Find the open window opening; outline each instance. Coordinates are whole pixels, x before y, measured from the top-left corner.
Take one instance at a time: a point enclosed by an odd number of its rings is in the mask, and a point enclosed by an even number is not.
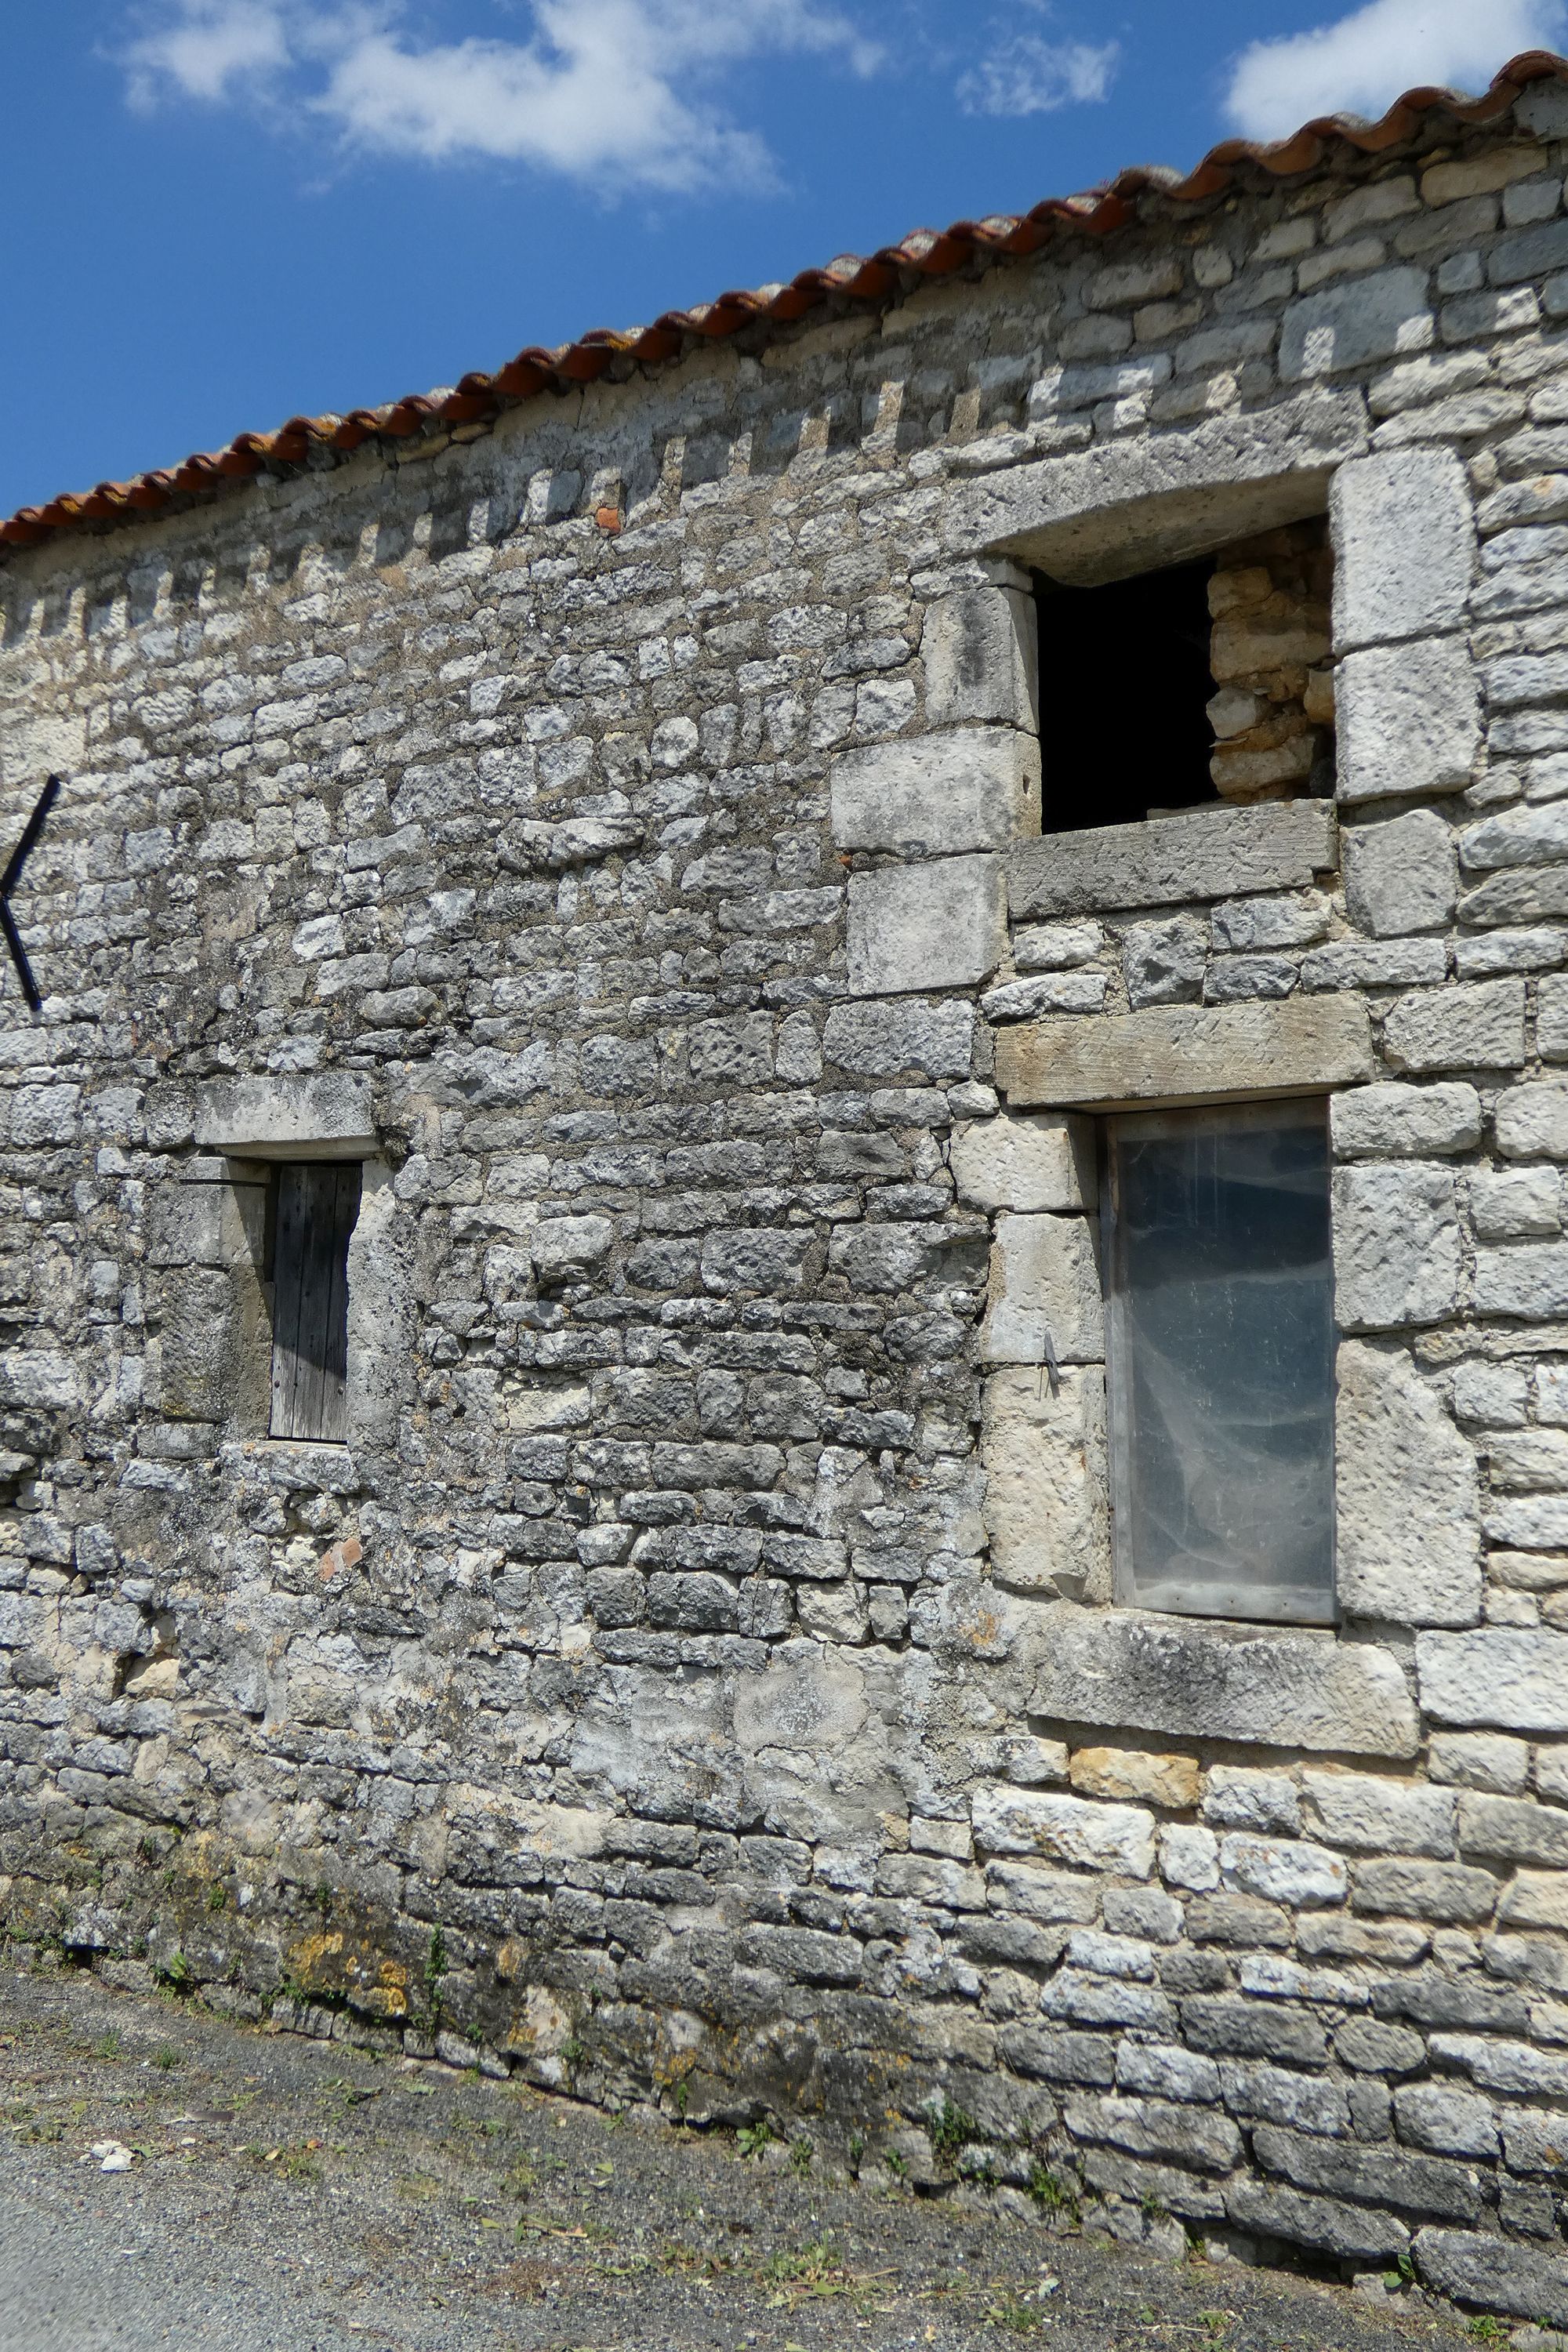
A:
[[[342,1443],[347,1435],[348,1359],[348,1253],[361,1202],[363,1170],[359,1161],[281,1163],[269,1184],[268,1252],[272,1325],[270,1436],[288,1439]]]
[[[1333,1500],[1333,1330],[1327,1107],[1316,1099],[1119,1117],[1106,1122],[1103,1202],[1107,1247],[1112,1521],[1118,1599],[1152,1610],[1263,1622],[1331,1622],[1335,1617]]]
[[[1044,830],[1047,834],[1130,823],[1184,809],[1333,792],[1330,607],[1331,562],[1325,521],[1318,517],[1227,544],[1213,554],[1096,585],[1076,586],[1037,578]]]

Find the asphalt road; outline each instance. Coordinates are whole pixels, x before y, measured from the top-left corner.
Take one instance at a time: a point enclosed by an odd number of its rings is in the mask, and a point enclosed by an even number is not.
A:
[[[16,1974],[8,1965],[0,1980],[0,2352],[880,2352],[1037,2344],[1054,2352],[1410,2352],[1474,2347],[1461,2319],[1415,2295],[1375,2304],[1343,2288],[1226,2263],[1173,2260],[895,2190],[879,2196],[816,2164],[798,2175],[777,2146],[746,2157],[731,2135],[700,2135],[443,2069],[232,2026],[189,2005],[119,1994],[86,1975]],[[112,2142],[132,2151],[129,2169],[105,2172],[90,2151]]]

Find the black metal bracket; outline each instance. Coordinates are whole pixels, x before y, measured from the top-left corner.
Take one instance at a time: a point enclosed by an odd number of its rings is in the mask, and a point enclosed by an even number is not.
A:
[[[0,877],[0,925],[27,1003],[34,1013],[41,1009],[42,1000],[9,904],[11,893],[19,881],[26,860],[37,843],[63,782],[59,774],[49,775],[15,850]]]

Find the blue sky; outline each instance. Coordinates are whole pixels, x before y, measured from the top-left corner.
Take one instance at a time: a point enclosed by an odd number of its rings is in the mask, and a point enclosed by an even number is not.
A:
[[[0,375],[0,510],[164,463],[302,411],[342,409],[426,388],[596,325],[621,325],[965,215],[1024,208],[1140,161],[1187,163],[1231,131],[1272,136],[1333,105],[1373,110],[1417,80],[1479,87],[1510,53],[1564,42],[1567,0],[67,0],[54,6],[12,3],[0,38],[6,135],[0,150],[7,240],[6,362]]]

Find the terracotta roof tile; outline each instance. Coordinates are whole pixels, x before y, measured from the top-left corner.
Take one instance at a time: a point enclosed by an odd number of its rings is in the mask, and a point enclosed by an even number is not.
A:
[[[528,347],[493,373],[473,372],[452,387],[337,415],[294,416],[271,433],[241,433],[220,452],[192,455],[177,465],[22,509],[0,526],[0,547],[30,545],[72,527],[108,523],[219,491],[236,480],[306,463],[312,450],[348,452],[375,436],[407,438],[431,426],[482,420],[510,403],[591,383],[616,366],[654,367],[676,358],[697,339],[720,341],[752,326],[790,326],[826,301],[879,304],[920,278],[950,275],[974,262],[1029,255],[1063,230],[1103,235],[1131,220],[1138,197],[1152,194],[1177,204],[1203,202],[1228,189],[1241,166],[1283,179],[1313,170],[1336,148],[1375,156],[1415,136],[1428,115],[1440,112],[1467,126],[1504,116],[1529,84],[1544,79],[1568,80],[1568,60],[1542,50],[1512,58],[1479,99],[1428,86],[1408,90],[1376,122],[1345,115],[1316,118],[1286,139],[1268,144],[1234,138],[1219,143],[1188,173],[1160,166],[1136,166],[1080,194],[1045,200],[1025,215],[994,215],[936,230],[921,229],[868,257],[847,253],[784,284],[726,291],[710,302],[665,313],[647,326],[622,331],[597,328],[558,348]]]

